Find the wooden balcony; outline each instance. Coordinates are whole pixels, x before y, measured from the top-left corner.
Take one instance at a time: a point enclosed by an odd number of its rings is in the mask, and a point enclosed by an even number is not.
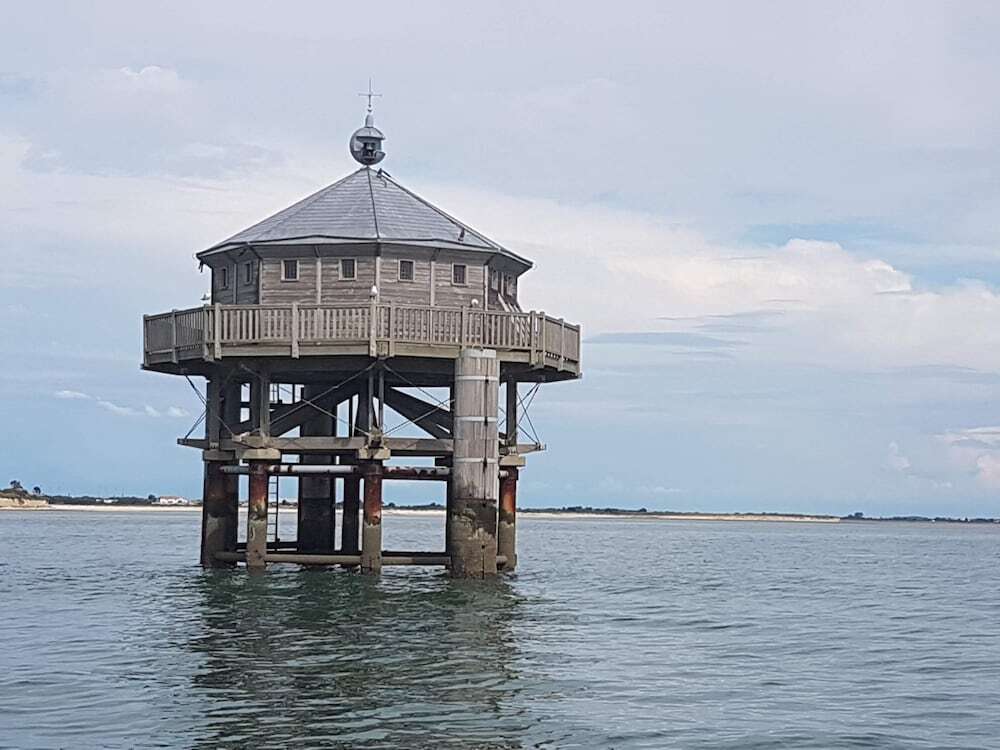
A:
[[[176,373],[180,365],[223,360],[228,357],[277,357],[294,358],[322,356],[414,357],[455,358],[462,347],[482,347],[496,350],[501,361],[523,363],[533,368],[549,370],[560,379],[580,375],[580,327],[538,312],[481,311],[474,308],[452,308],[379,304],[347,306],[292,303],[288,305],[213,305],[144,316],[144,368]]]

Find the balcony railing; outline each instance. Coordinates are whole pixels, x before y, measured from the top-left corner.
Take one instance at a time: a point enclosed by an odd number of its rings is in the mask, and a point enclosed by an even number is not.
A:
[[[372,303],[352,306],[291,303],[287,305],[211,305],[144,317],[144,362],[146,366],[195,359],[216,360],[238,352],[241,356],[254,350],[296,358],[327,346],[341,345],[366,348],[370,356],[394,356],[399,348],[443,348],[472,346],[526,354],[525,360],[536,366],[579,372],[580,348],[580,327],[538,312],[514,312]]]

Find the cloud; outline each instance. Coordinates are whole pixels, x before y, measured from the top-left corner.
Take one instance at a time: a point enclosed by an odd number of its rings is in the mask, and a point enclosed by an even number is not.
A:
[[[656,327],[671,335],[705,335],[704,324],[757,322],[739,331],[742,356],[779,362],[863,369],[924,366],[1000,370],[1000,294],[986,282],[967,280],[941,286],[923,283],[885,259],[868,257],[836,242],[795,239],[777,247],[717,242],[697,230],[645,213],[565,204],[429,186],[427,196],[539,264],[520,286],[524,306],[553,311],[583,325],[585,336],[600,344],[600,334],[647,334]]]
[[[70,390],[59,390],[54,393],[54,396],[59,399],[82,400],[91,399],[92,397],[87,394],[78,391]]]
[[[190,416],[189,412],[179,406],[169,406],[164,410],[145,404],[142,409],[116,403],[107,399],[82,392],[73,390],[58,390],[52,394],[56,399],[90,401],[100,408],[118,416],[125,416],[129,417],[142,416],[153,418],[167,417],[172,418],[182,418]]]
[[[144,413],[131,407],[120,405],[104,399],[96,398],[95,402],[99,407],[119,416],[137,416]]]
[[[979,427],[950,430],[937,437],[948,446],[950,457],[954,465],[961,470],[973,474],[980,485],[989,488],[1000,488],[1000,426],[984,426]]]
[[[900,473],[907,473],[912,467],[910,459],[901,453],[899,446],[896,442],[890,442],[888,446],[888,453],[886,461],[888,467],[893,470]]]
[[[585,343],[596,344],[620,344],[709,348],[726,348],[739,345],[745,342],[722,339],[701,334],[686,332],[650,332],[646,331],[630,333],[601,333],[585,339]]]

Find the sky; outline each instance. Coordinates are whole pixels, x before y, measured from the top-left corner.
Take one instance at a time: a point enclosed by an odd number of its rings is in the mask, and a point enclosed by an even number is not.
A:
[[[375,6],[302,3],[279,12],[265,3],[34,3],[6,7],[0,31],[0,440],[0,471],[51,492],[200,495],[200,456],[175,444],[200,414],[199,399],[185,380],[141,371],[140,315],[196,305],[208,286],[192,255],[352,171],[347,137],[360,125],[369,75],[378,91],[377,124],[387,134],[385,167],[398,181],[537,264],[520,285],[521,304],[583,325],[584,379],[542,388],[532,408],[532,421],[549,450],[530,459],[519,493],[524,506],[583,505],[689,510],[1000,516],[1000,44],[1000,6],[989,3],[856,2],[820,3],[380,3]],[[396,499],[413,501],[423,489],[405,488]]]

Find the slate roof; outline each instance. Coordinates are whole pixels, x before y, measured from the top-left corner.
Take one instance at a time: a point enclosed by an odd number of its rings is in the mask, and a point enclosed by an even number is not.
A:
[[[466,249],[500,253],[531,266],[529,262],[452,217],[400,185],[384,171],[364,167],[201,253],[199,257],[240,246],[313,242],[381,241],[456,249]]]

